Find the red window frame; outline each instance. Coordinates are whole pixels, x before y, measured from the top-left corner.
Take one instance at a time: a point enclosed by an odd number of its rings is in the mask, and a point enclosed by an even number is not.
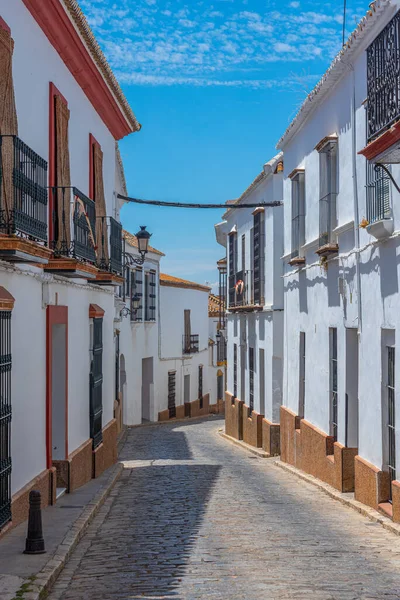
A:
[[[95,192],[94,179],[95,175],[94,156],[94,148],[97,146],[101,151],[101,146],[94,136],[90,132],[89,137],[89,198],[95,201]]]

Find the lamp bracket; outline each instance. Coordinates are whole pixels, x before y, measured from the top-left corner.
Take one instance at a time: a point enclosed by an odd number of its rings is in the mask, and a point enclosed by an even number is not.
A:
[[[125,264],[130,265],[128,266],[139,265],[143,265],[145,261],[145,257],[142,253],[139,258],[130,253],[124,251],[123,255],[125,260]]]
[[[383,170],[390,179],[399,194],[400,192],[400,187],[395,180],[391,172],[387,167],[386,165],[380,163],[376,163],[374,169],[378,173],[379,169],[383,169]]]

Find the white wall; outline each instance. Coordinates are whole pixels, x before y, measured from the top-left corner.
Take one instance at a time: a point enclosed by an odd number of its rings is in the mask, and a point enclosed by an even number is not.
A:
[[[8,1],[0,0],[0,14],[9,26],[15,43],[13,63],[13,73],[19,129],[19,137],[44,159],[49,161],[49,83],[53,82],[66,99],[70,111],[69,134],[71,183],[88,196],[89,188],[89,133],[93,134],[101,146],[104,156],[104,187],[108,215],[113,217],[113,197],[115,178],[115,140],[64,63],[21,0]]]
[[[237,344],[237,396],[248,405],[250,386],[249,363],[249,348],[254,348],[254,408],[256,412],[261,412],[260,395],[260,367],[259,363],[260,349],[264,349],[265,397],[264,417],[273,422],[279,422],[279,409],[282,399],[283,355],[283,267],[281,259],[283,252],[283,207],[265,208],[264,216],[265,228],[265,261],[264,265],[265,297],[264,310],[251,313],[229,314],[227,320],[227,365],[227,388],[229,392],[234,393],[233,368],[234,344]],[[236,224],[238,244],[238,271],[242,269],[241,245],[242,235],[246,235],[246,257],[245,270],[252,270],[251,231],[254,222],[252,209],[230,210],[226,216],[227,223],[226,228],[229,232]],[[283,174],[277,173],[266,178],[249,194],[244,203],[254,204],[279,201],[283,201]],[[242,359],[244,359],[244,369],[242,369]],[[246,391],[243,398],[241,390]]]

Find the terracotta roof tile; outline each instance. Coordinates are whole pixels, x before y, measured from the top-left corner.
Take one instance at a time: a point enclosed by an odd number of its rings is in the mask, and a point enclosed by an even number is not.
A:
[[[138,248],[138,242],[136,236],[125,230],[123,230],[123,235],[125,239],[129,244],[135,248]],[[151,252],[160,256],[165,256],[165,254],[149,245],[148,248],[149,252]]]
[[[194,282],[175,277],[164,273],[160,273],[160,284],[166,286],[184,288],[193,289],[210,293],[211,288],[207,286]]]
[[[213,294],[209,294],[209,317],[212,317],[219,316],[221,305],[221,301],[219,297]],[[222,303],[223,305],[224,307],[224,303]]]

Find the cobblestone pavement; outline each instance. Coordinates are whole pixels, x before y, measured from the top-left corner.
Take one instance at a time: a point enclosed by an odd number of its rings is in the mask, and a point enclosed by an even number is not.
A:
[[[216,432],[224,423],[214,418],[206,420],[132,429],[121,455],[126,467],[122,477],[75,551],[50,596],[50,600],[173,599],[275,600],[280,599],[335,600],[398,600],[400,596],[400,538],[325,495],[321,491],[274,466],[273,461],[256,457],[220,438]]]

